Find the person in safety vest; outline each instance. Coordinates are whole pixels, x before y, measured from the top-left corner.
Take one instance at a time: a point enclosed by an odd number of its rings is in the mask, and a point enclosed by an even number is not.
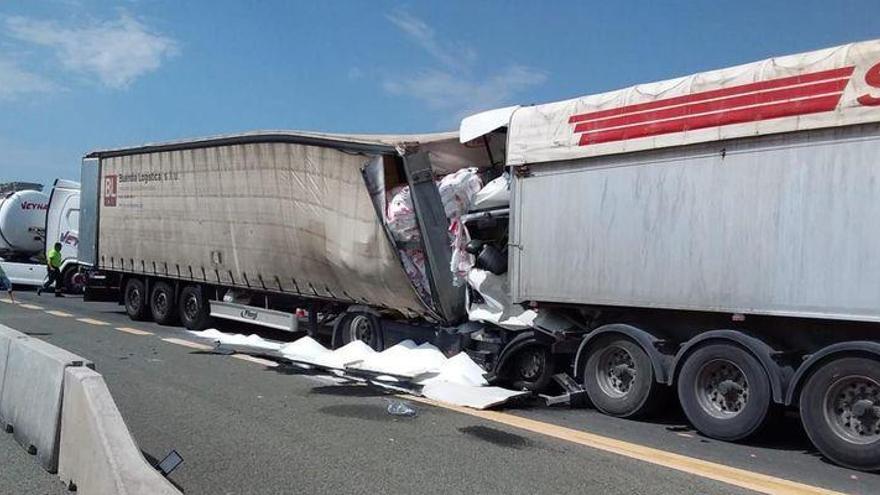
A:
[[[2,268],[0,265],[0,290],[6,290],[13,304],[15,302],[13,292],[12,284]]]
[[[55,288],[55,297],[64,297],[61,293],[61,277],[60,268],[62,260],[62,253],[61,255],[62,245],[60,242],[56,242],[51,250],[47,254],[46,258],[47,264],[47,270],[48,276],[46,281],[42,287],[38,289],[37,294],[40,295],[42,291],[47,290],[54,282]]]

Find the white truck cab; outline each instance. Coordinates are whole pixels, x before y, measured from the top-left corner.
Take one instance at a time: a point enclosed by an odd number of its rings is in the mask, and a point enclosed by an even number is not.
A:
[[[78,256],[79,236],[80,201],[80,183],[63,179],[56,179],[50,196],[48,211],[46,217],[46,250],[56,242],[60,242],[62,246],[62,258],[61,273],[65,291],[70,292],[80,292],[83,286],[79,272]]]

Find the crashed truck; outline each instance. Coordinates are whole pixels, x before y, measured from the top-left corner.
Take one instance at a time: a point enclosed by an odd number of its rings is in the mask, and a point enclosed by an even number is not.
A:
[[[557,333],[548,347],[554,360],[575,377],[594,406],[606,414],[625,417],[648,416],[674,394],[692,425],[707,437],[736,441],[756,434],[786,408],[795,409],[812,443],[829,459],[854,469],[880,469],[880,228],[880,41],[875,40],[790,56],[549,104],[498,109],[464,119],[460,139],[466,142],[496,133],[506,133],[505,163],[511,177],[510,201],[508,223],[504,236],[485,240],[508,248],[508,303],[565,315],[587,331],[575,336]]]
[[[735,441],[755,435],[786,408],[796,409],[813,444],[832,461],[857,469],[880,469],[880,242],[874,220],[880,215],[880,41],[869,41],[548,104],[498,109],[465,118],[455,143],[449,135],[365,137],[284,133],[243,135],[92,153],[84,161],[83,246],[89,245],[95,290],[119,288],[131,317],[170,322],[178,316],[188,328],[204,328],[211,316],[297,329],[297,308],[304,308],[310,334],[329,328],[334,348],[358,338],[380,350],[403,338],[433,342],[446,351],[465,350],[496,379],[517,387],[545,390],[555,377],[566,393],[548,400],[585,398],[604,414],[630,418],[649,416],[676,396],[691,424],[706,436]],[[473,168],[485,185],[456,208],[445,208],[442,179]],[[410,202],[417,233],[393,214]]]
[[[335,348],[360,339],[379,351],[406,339],[435,343],[451,354],[467,347],[478,326],[468,325],[466,283],[454,280],[450,265],[465,251],[451,248],[450,224],[458,224],[475,200],[481,184],[503,174],[503,135],[493,135],[462,145],[456,132],[421,135],[348,135],[301,132],[257,132],[94,152],[83,158],[79,263],[89,266],[85,300],[118,300],[131,318],[201,330],[212,325],[212,319],[224,319],[328,338]]]

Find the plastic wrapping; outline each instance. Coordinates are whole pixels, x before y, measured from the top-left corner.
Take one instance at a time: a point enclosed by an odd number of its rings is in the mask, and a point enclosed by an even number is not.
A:
[[[450,264],[450,268],[453,274],[453,284],[459,286],[464,283],[470,270],[474,267],[475,261],[475,256],[467,252],[466,247],[470,240],[470,236],[465,224],[458,219],[454,219],[450,224],[450,233],[452,237],[452,254]]]
[[[472,209],[475,210],[498,208],[509,206],[510,202],[510,178],[509,173],[505,172],[504,174],[486,184],[486,185],[475,194]]]
[[[460,285],[466,276],[467,272],[473,265],[473,257],[463,250],[469,238],[466,230],[459,220],[460,216],[466,213],[472,205],[475,195],[481,190],[482,182],[475,168],[464,168],[443,177],[436,183],[446,215],[450,222],[450,240],[453,251],[451,268],[456,277],[456,284]],[[413,242],[421,239],[410,194],[409,186],[401,186],[391,190],[390,194],[391,198],[387,204],[385,219],[394,239],[400,242]],[[409,247],[400,250],[401,259],[407,274],[421,296],[427,301],[431,300],[430,289],[426,273],[425,255],[421,248]]]

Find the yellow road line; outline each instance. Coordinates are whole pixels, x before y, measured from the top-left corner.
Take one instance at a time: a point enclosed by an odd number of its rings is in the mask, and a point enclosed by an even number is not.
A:
[[[33,304],[21,303],[17,305],[22,308],[38,310],[42,310],[45,309],[41,306],[35,305]]]
[[[236,359],[251,362],[269,367],[277,367],[278,363],[274,361],[245,354],[235,354],[231,356]]]
[[[78,318],[77,321],[93,325],[101,326],[105,326],[110,324],[109,323],[99,320],[88,318]]]
[[[61,311],[55,310],[46,310],[45,313],[60,317],[70,317],[74,316],[72,314]]]
[[[137,329],[129,327],[116,327],[115,329],[119,331],[135,335],[143,336],[144,335],[155,335],[151,332]]]
[[[844,495],[838,492],[711,462],[602,436],[582,431],[542,422],[496,411],[477,410],[441,403],[421,397],[406,396],[411,400],[428,404],[524,430],[642,461],[658,465],[765,494],[784,495]]]
[[[187,340],[175,338],[164,338],[160,340],[170,343],[183,346],[201,350],[209,350],[214,347],[194,342]]]

